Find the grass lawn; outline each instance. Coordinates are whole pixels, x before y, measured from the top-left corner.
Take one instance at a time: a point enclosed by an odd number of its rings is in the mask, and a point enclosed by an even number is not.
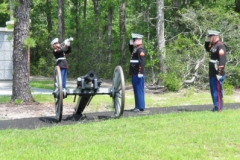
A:
[[[157,115],[152,116],[134,117],[88,123],[78,123],[74,125],[58,126],[47,128],[41,128],[33,130],[22,130],[12,129],[0,131],[0,158],[3,160],[11,160],[15,159],[20,160],[32,159],[39,160],[59,159],[64,160],[84,159],[91,160],[117,160],[121,159],[128,160],[132,160],[185,159],[240,159],[240,145],[239,132],[240,110],[226,110],[220,113],[212,112],[188,112]]]
[[[34,129],[36,130],[23,129],[25,130],[14,129],[0,130],[0,160],[24,160],[28,159],[41,160],[57,159],[66,160],[77,160],[81,159],[92,160],[142,160],[177,159],[181,160],[190,159],[240,159],[240,140],[239,136],[240,126],[240,109],[237,110],[225,110],[219,113],[207,111],[174,113],[149,116],[132,117],[117,119],[112,119],[98,122],[84,123],[79,122],[73,125],[56,126]],[[205,91],[201,92],[197,92],[192,89],[190,90],[183,90],[176,93],[154,94],[146,94],[146,106],[153,107],[168,107],[180,105],[212,104],[209,92]],[[95,96],[88,107],[93,111],[98,111],[100,106],[104,105],[107,107],[112,104],[110,96]],[[133,93],[127,90],[125,99],[126,103],[125,108],[132,108],[134,104]],[[52,102],[54,98],[50,95],[33,95],[37,102]],[[224,98],[225,103],[239,103],[239,95],[226,95]],[[73,96],[69,96],[63,103],[73,104]],[[3,104],[6,98],[10,100],[9,96],[0,97],[0,102]]]

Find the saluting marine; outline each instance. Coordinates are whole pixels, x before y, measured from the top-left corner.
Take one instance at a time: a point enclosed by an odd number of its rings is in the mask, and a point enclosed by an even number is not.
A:
[[[209,53],[210,58],[209,65],[209,76],[210,90],[214,107],[212,111],[221,111],[223,108],[223,91],[222,86],[225,79],[225,66],[227,58],[226,57],[226,49],[225,45],[221,42],[219,36],[220,32],[213,30],[208,30],[208,40],[205,41],[205,48],[210,54]]]
[[[70,41],[74,40],[73,39],[73,38],[66,39],[63,44],[60,44],[58,38],[56,38],[50,43],[53,49],[53,55],[55,56],[56,60],[56,66],[59,66],[61,71],[62,83],[62,87],[64,91],[66,89],[66,85],[67,75],[68,64],[66,60],[65,54],[69,54],[71,51]]]
[[[145,107],[144,88],[145,67],[145,60],[146,54],[142,44],[142,41],[143,35],[132,33],[132,39],[130,40],[129,47],[131,53],[131,57],[129,70],[129,74],[131,75],[135,101],[135,108],[134,108],[130,110],[136,112],[140,111],[144,111]]]

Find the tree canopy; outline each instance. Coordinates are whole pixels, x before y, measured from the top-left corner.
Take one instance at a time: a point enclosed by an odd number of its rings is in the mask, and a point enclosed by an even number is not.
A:
[[[128,43],[132,32],[140,33],[144,35],[144,45],[147,51],[147,81],[154,83],[157,78],[163,79],[162,84],[170,90],[177,90],[181,87],[192,85],[202,88],[207,85],[208,81],[207,67],[208,61],[208,54],[204,49],[203,45],[206,37],[207,29],[213,29],[221,31],[220,37],[227,47],[228,58],[226,70],[227,79],[226,84],[236,87],[240,87],[240,73],[239,60],[239,22],[240,0],[213,0],[209,1],[201,0],[164,0],[164,34],[166,55],[164,62],[160,62],[158,53],[157,38],[158,34],[156,28],[158,15],[156,1],[144,0],[146,1],[124,0],[94,0],[90,1],[84,0],[63,0],[64,4],[64,29],[63,38],[74,37],[72,44],[73,51],[68,59],[70,67],[68,76],[74,78],[84,75],[90,70],[94,70],[100,77],[111,79],[114,67],[119,64],[123,67],[127,80],[128,78],[128,62],[130,55],[128,48]],[[31,18],[30,31],[30,36],[35,42],[36,46],[31,49],[31,75],[37,75],[52,76],[55,62],[52,53],[50,43],[53,38],[60,37],[58,27],[58,5],[57,1],[48,0],[44,1],[36,0],[31,2],[30,20]],[[7,1],[0,0],[0,25],[3,26],[5,21],[9,19],[8,5]],[[164,71],[159,69],[159,63],[165,63],[163,67]]]

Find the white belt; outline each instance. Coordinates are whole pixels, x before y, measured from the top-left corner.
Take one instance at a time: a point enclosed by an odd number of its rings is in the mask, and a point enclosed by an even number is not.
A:
[[[58,60],[62,60],[67,58],[62,57],[57,59],[56,58],[56,63]]]
[[[130,60],[130,63],[139,63],[139,60]]]
[[[218,61],[216,60],[210,60],[210,62],[215,63]]]

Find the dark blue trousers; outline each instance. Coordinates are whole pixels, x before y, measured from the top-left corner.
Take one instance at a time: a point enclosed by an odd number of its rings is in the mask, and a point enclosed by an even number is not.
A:
[[[66,88],[67,72],[67,68],[60,68],[61,72],[62,80],[62,88]]]
[[[132,76],[132,84],[134,93],[135,103],[135,108],[141,109],[145,109],[145,105],[144,92],[144,77],[140,78],[137,76]]]
[[[216,80],[218,79],[215,77],[210,77],[209,80],[210,86],[210,90],[211,94],[214,107],[213,109],[214,111],[218,111],[223,109],[223,99],[222,101],[223,95],[223,91],[222,87],[225,77],[224,75],[220,80]]]

